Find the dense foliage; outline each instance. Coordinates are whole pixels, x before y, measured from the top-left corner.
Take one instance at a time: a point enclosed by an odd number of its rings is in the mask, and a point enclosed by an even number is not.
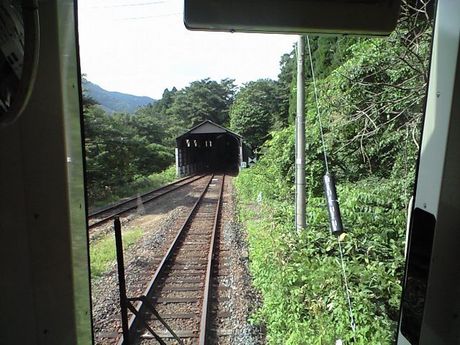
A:
[[[352,328],[340,258],[339,242],[329,234],[327,214],[322,188],[322,176],[325,170],[318,118],[308,57],[306,66],[307,136],[307,228],[299,233],[294,228],[294,139],[293,118],[295,110],[295,52],[283,56],[279,85],[290,86],[280,94],[284,104],[280,112],[271,116],[269,139],[261,148],[262,157],[255,166],[241,173],[237,180],[240,216],[248,231],[251,267],[255,286],[260,290],[263,302],[254,318],[255,322],[265,324],[269,344],[333,344],[340,338],[347,344],[390,344],[394,338],[400,300],[407,205],[412,191],[426,84],[431,32],[430,16],[425,5],[418,2],[419,9],[405,4],[397,30],[387,39],[309,38],[317,82],[320,114],[330,166],[338,181],[338,191],[343,219],[347,234],[341,243],[356,329]]]
[[[230,110],[230,124],[231,128],[242,136],[250,146],[256,148],[262,145],[266,139],[274,121],[280,112],[281,98],[279,94],[279,88],[277,83],[272,80],[266,79],[249,82],[240,89]]]

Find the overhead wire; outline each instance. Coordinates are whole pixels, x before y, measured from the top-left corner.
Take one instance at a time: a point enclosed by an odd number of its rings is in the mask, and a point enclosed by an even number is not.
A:
[[[326,170],[327,173],[329,173],[329,166],[323,128],[321,117],[319,102],[318,92],[314,70],[310,43],[308,34],[306,37],[307,41],[307,47],[309,55],[310,65],[315,98],[315,101],[319,126],[323,153]],[[353,337],[356,343],[355,333],[356,331],[356,324],[353,311],[353,307],[351,297],[351,291],[349,287],[344,258],[343,250],[340,237],[337,237],[338,244],[339,248],[341,272],[345,288],[345,293],[347,302],[350,321],[350,326],[353,332]]]
[[[350,323],[353,333],[353,337],[355,338],[356,325],[353,310],[351,299],[350,288],[349,288],[345,265],[343,254],[343,248],[342,248],[340,239],[338,237],[338,242],[339,248],[340,258],[342,273],[343,278],[345,287],[347,302],[349,311]]]
[[[181,15],[184,13],[182,12],[174,12],[176,13],[163,14],[151,16],[147,16],[131,17],[120,18],[120,20],[135,20],[150,19],[167,17],[179,15]]]
[[[168,6],[169,3],[171,3],[171,0],[160,0],[156,1],[152,1],[129,3],[114,4],[110,4],[104,5],[104,4],[92,6],[84,7],[79,7],[82,8],[96,10],[112,9],[125,8],[133,7],[133,11],[135,7],[142,7],[160,5],[164,5]],[[137,16],[116,18],[116,20],[127,21],[137,20],[152,19],[158,18],[169,17],[179,15],[183,15],[183,11],[179,12],[165,13],[160,14],[150,15],[144,16],[146,15]],[[171,7],[169,10],[173,10]]]
[[[317,110],[317,115],[319,123],[321,139],[325,165],[326,167],[326,172],[329,172],[329,166],[327,157],[327,153],[325,144],[324,133],[321,118],[319,105],[318,94],[315,77],[312,59],[311,49],[310,45],[309,36],[307,36],[307,44],[309,55],[310,65],[311,71],[314,90],[316,108]]]
[[[165,3],[168,1],[161,0],[159,1],[153,1],[149,2],[125,4],[106,5],[92,6],[87,7],[90,8],[95,9],[106,8],[115,8],[132,7],[149,6],[161,4]]]

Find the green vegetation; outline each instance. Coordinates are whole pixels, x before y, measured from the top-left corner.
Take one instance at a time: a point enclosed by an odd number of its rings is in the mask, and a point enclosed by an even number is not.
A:
[[[412,192],[426,85],[431,35],[430,14],[414,16],[412,7],[404,6],[398,29],[388,39],[310,38],[319,95],[319,105],[330,166],[338,181],[338,190],[343,220],[348,235],[341,242],[357,330],[352,330],[340,263],[339,242],[329,232],[328,218],[322,187],[322,179],[325,169],[309,61],[307,60],[306,124],[307,144],[307,228],[298,234],[294,225],[294,130],[292,126],[295,109],[295,53],[283,55],[281,72],[278,80],[280,104],[284,106],[269,114],[270,123],[264,125],[268,132],[254,134],[254,143],[265,136],[268,140],[258,149],[262,156],[255,166],[241,173],[236,180],[240,219],[248,230],[250,266],[256,288],[261,292],[263,304],[253,317],[253,322],[266,325],[268,344],[288,344],[329,345],[341,338],[345,344],[391,344],[395,335],[400,301],[407,205]],[[249,97],[244,107],[257,109],[258,103]]]
[[[234,97],[235,87],[233,80],[225,79],[220,82],[204,79],[193,83],[183,89],[165,90],[161,99],[138,110],[135,114],[121,113],[109,114],[84,93],[84,118],[86,158],[86,176],[88,200],[91,207],[97,206],[128,195],[133,195],[142,190],[158,187],[157,181],[163,183],[170,181],[171,171],[160,173],[174,163],[175,138],[190,128],[207,119],[225,126],[229,123],[229,109]]]
[[[101,276],[110,266],[116,260],[116,252],[114,235],[111,233],[91,244],[90,249],[90,266],[92,279],[95,279]],[[122,234],[124,251],[137,242],[138,239],[142,237],[143,233],[142,229],[138,228],[124,230]]]
[[[244,137],[249,145],[253,147],[259,147],[266,139],[272,123],[280,112],[281,97],[279,94],[279,89],[277,83],[272,80],[264,79],[250,82],[243,86],[237,94],[235,100],[230,109],[230,125],[232,129]]]
[[[355,335],[357,344],[390,344],[398,315],[400,291],[400,281],[403,265],[403,250],[405,215],[405,202],[403,186],[394,181],[372,179],[340,184],[338,190],[343,218],[348,235],[342,242],[357,328],[355,333],[351,332],[347,303],[345,299],[337,241],[329,233],[327,215],[323,196],[310,193],[307,210],[307,229],[298,235],[293,225],[294,215],[293,203],[281,195],[280,191],[289,189],[289,185],[277,179],[274,186],[270,168],[276,165],[266,155],[255,167],[245,171],[236,179],[239,193],[240,219],[247,226],[251,267],[255,287],[260,290],[264,304],[254,317],[254,321],[266,323],[270,344],[334,344],[337,338],[349,343]],[[258,197],[262,192],[262,202],[258,204],[254,202]]]

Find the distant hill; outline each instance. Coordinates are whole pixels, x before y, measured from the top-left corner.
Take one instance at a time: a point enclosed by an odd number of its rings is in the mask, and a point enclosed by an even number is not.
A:
[[[83,88],[89,97],[90,97],[105,109],[106,111],[111,113],[116,112],[121,112],[134,113],[138,108],[154,102],[155,100],[149,97],[143,96],[138,96],[117,92],[108,91],[93,83],[85,79],[83,81]]]

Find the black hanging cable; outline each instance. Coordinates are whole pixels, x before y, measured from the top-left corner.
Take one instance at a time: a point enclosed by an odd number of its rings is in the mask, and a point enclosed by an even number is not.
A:
[[[329,216],[330,225],[330,229],[332,234],[338,236],[342,235],[345,232],[343,226],[341,216],[335,184],[335,180],[333,176],[330,172],[325,172],[327,173],[323,176],[324,190],[327,203]]]
[[[353,337],[356,343],[355,335],[356,327],[351,299],[351,292],[349,288],[344,259],[343,250],[341,243],[341,236],[344,232],[336,190],[334,178],[329,171],[329,166],[325,141],[323,128],[320,111],[317,87],[312,60],[312,54],[309,40],[309,36],[307,36],[307,47],[309,55],[310,65],[314,90],[316,107],[321,139],[326,173],[323,178],[325,191],[325,195],[327,202],[329,217],[331,233],[337,235],[337,239],[339,248],[341,268],[342,275],[345,287],[345,293],[349,311],[350,325],[353,332]]]

